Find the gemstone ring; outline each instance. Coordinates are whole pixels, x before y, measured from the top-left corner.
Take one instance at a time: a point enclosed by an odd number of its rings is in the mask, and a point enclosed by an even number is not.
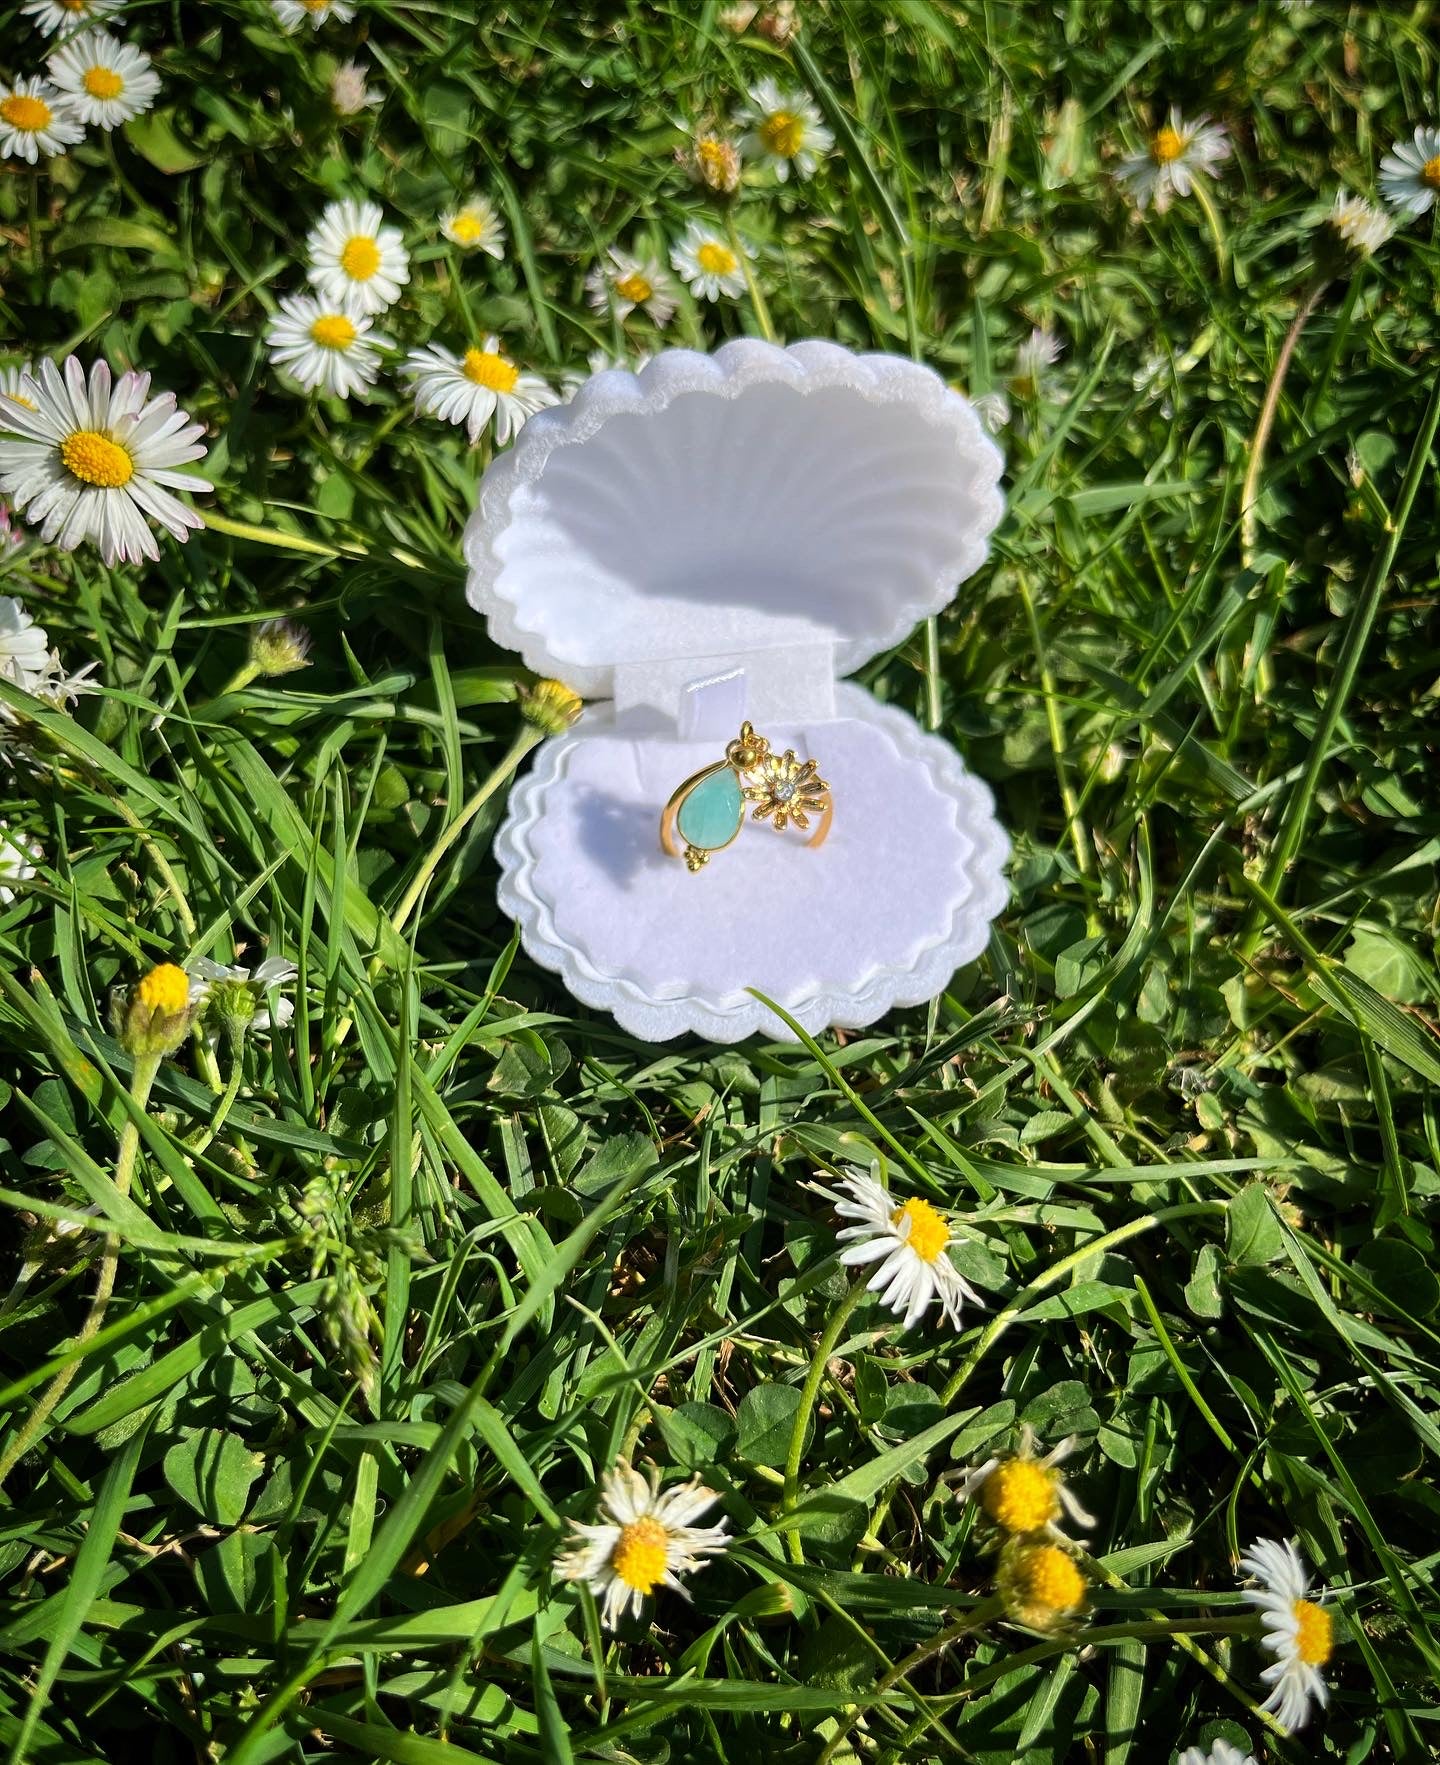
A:
[[[814,759],[800,760],[792,748],[779,755],[772,753],[770,743],[747,722],[743,723],[738,737],[727,745],[724,758],[691,775],[672,794],[661,817],[660,843],[666,854],[683,858],[691,874],[699,872],[712,853],[733,844],[745,822],[747,803],[753,804],[749,819],[770,822],[778,831],[792,825],[810,834],[805,844],[818,847],[829,834],[834,809],[828,785],[819,775]]]

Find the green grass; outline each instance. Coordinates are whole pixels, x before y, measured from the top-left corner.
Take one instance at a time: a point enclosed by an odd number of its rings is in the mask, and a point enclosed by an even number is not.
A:
[[[41,872],[0,915],[0,1130],[14,1274],[49,1222],[98,1206],[120,1250],[102,1331],[78,1346],[106,1239],[61,1235],[0,1317],[6,1443],[63,1366],[74,1379],[0,1494],[0,1742],[39,1765],[81,1760],[696,1761],[1154,1761],[1220,1734],[1267,1759],[1423,1759],[1436,1751],[1440,1294],[1433,1231],[1440,1165],[1436,864],[1435,247],[1428,215],[1326,291],[1300,339],[1265,459],[1254,546],[1241,547],[1240,494],[1265,385],[1311,275],[1315,223],[1338,187],[1372,194],[1379,155],[1436,111],[1435,8],[1318,4],[810,5],[788,51],[701,8],[385,5],[292,39],[239,2],[129,10],[165,81],[164,115],[33,174],[9,161],[0,177],[0,334],[22,349],[138,363],[210,425],[213,529],[143,572],[32,546],[0,567],[74,667],[94,659],[101,685],[75,715],[33,714],[0,782],[0,815],[44,847]],[[373,192],[408,229],[417,275],[389,330],[408,344],[500,333],[522,362],[556,379],[594,351],[657,347],[646,321],[620,330],[585,307],[583,277],[609,242],[670,241],[705,203],[671,158],[686,123],[723,118],[764,73],[813,91],[840,140],[813,183],[747,182],[737,209],[774,333],[916,354],[972,393],[1003,387],[1032,324],[1052,324],[1067,353],[1006,431],[1008,512],[989,565],[938,623],[861,673],[871,690],[937,726],[992,785],[1014,843],[1013,896],[984,957],[931,1006],[813,1044],[643,1046],[583,1009],[521,954],[494,900],[497,788],[403,916],[397,909],[459,806],[513,756],[524,674],[464,606],[458,541],[485,451],[410,415],[392,380],[369,402],[309,403],[269,372],[258,338],[325,199]],[[945,1474],[1007,1446],[1021,1422],[1080,1443],[1069,1470],[1088,1508],[1092,1609],[1077,1635],[1040,1639],[993,1620],[993,1557]],[[591,1518],[596,1477],[623,1451],[719,1489],[734,1548],[612,1641],[550,1568],[567,1520]],[[965,1222],[962,1265],[987,1308],[904,1334],[867,1300],[851,1312],[816,1174],[870,1159]],[[241,1056],[186,1045],[137,1110],[106,998],[157,962],[233,950],[297,960],[305,1009]],[[1255,1714],[1263,1657],[1239,1599],[1233,1558],[1253,1538],[1296,1536],[1341,1617],[1329,1712],[1292,1742]],[[1224,121],[1237,149],[1212,195],[1137,224],[1111,174],[1171,100]],[[228,691],[256,621],[292,610],[316,638],[308,671]],[[455,257],[433,220],[474,184],[503,207],[512,237],[504,264]],[[337,130],[324,77],[365,35],[384,108]],[[680,312],[665,340],[705,347],[765,325],[749,300]],[[12,16],[6,52],[29,72],[41,39]]]

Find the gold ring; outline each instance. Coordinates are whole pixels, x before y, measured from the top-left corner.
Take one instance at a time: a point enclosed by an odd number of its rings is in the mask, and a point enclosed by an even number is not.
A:
[[[742,724],[738,738],[727,745],[724,758],[699,770],[684,781],[671,796],[661,816],[660,843],[667,855],[682,857],[691,873],[697,873],[713,853],[734,843],[744,824],[746,803],[754,805],[749,819],[770,822],[780,831],[791,823],[804,832],[815,826],[805,844],[814,848],[823,843],[830,830],[834,810],[828,784],[819,777],[814,759],[800,760],[792,748],[780,755],[772,754],[770,744],[748,721]]]

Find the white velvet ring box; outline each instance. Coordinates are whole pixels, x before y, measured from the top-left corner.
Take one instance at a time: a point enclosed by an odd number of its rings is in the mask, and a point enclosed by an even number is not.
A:
[[[771,997],[809,1031],[869,1024],[893,1007],[930,1000],[980,951],[1006,895],[1002,869],[1009,850],[989,793],[950,746],[843,676],[902,640],[981,566],[1002,509],[999,454],[967,402],[921,365],[810,340],[785,348],[746,339],[713,354],[665,350],[638,372],[600,372],[567,405],[538,413],[486,472],[465,538],[470,597],[496,641],[595,702],[569,732],[548,740],[514,793],[498,842],[501,907],[519,922],[524,947],[586,1004],[609,1011],[628,1032],[656,1042],[690,1031],[720,1042],[791,1032],[751,991]],[[815,757],[834,797],[834,827],[822,847],[754,823],[695,875],[659,847],[660,812],[678,783],[722,754],[746,718],[779,750]]]

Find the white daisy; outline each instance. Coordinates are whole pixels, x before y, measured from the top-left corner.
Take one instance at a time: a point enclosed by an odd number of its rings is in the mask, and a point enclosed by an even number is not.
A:
[[[36,875],[36,860],[43,856],[39,845],[22,834],[11,835],[6,822],[0,820],[0,905],[9,906],[16,898],[16,885],[25,883]]]
[[[1125,157],[1117,170],[1117,178],[1128,190],[1141,212],[1152,204],[1159,213],[1165,212],[1175,196],[1188,196],[1198,175],[1213,177],[1219,164],[1229,156],[1230,147],[1223,127],[1210,124],[1206,115],[1187,122],[1176,106],[1170,106],[1167,122],[1153,134],[1145,151]]]
[[[299,968],[286,958],[270,957],[261,962],[253,971],[242,965],[224,965],[207,958],[199,958],[187,971],[193,980],[205,983],[207,1031],[212,1042],[234,1021],[253,1033],[264,1034],[275,1028],[285,1029],[294,1020],[295,1002],[275,991],[294,982]]]
[[[468,348],[461,358],[438,344],[409,353],[400,371],[413,380],[416,414],[426,414],[465,428],[473,445],[493,416],[497,443],[506,443],[538,409],[560,402],[557,393],[538,375],[523,372],[501,351],[498,337],[489,336],[480,348]]]
[[[27,0],[20,10],[45,34],[50,35],[72,32],[85,25],[99,22],[121,9],[125,0]]]
[[[111,130],[152,108],[162,83],[153,71],[149,55],[96,29],[67,42],[51,56],[47,67],[54,85],[70,99],[73,114],[83,123]]]
[[[1385,212],[1363,198],[1342,194],[1336,195],[1326,222],[1342,245],[1357,257],[1368,257],[1394,235],[1394,224]]]
[[[73,114],[71,100],[48,81],[39,77],[17,78],[11,84],[0,79],[0,158],[21,157],[32,165],[41,158],[63,155],[67,148],[83,139],[84,126]]]
[[[758,82],[749,92],[749,103],[739,111],[737,121],[750,126],[740,145],[745,154],[770,159],[780,182],[788,179],[793,169],[798,179],[806,179],[815,172],[819,156],[830,151],[834,144],[834,135],[822,122],[819,110],[807,95],[783,93],[775,81],[767,78]]]
[[[505,245],[505,228],[493,204],[483,195],[475,194],[458,207],[445,213],[440,219],[440,229],[445,238],[465,250],[480,250],[499,260],[503,258]]]
[[[821,1187],[820,1192],[835,1203],[839,1216],[859,1222],[839,1232],[837,1241],[847,1245],[839,1257],[844,1266],[880,1263],[866,1284],[869,1290],[880,1294],[881,1303],[897,1316],[903,1315],[903,1329],[912,1328],[933,1300],[939,1303],[943,1316],[959,1328],[963,1300],[984,1304],[950,1261],[947,1251],[952,1239],[948,1222],[929,1202],[915,1196],[898,1205],[878,1180],[854,1168],[839,1181],[844,1195]]]
[[[607,253],[609,263],[594,267],[586,278],[587,302],[596,311],[613,310],[615,317],[623,321],[635,308],[643,309],[657,326],[665,326],[676,310],[672,280],[655,257],[640,259],[612,246]]]
[[[638,1618],[645,1598],[663,1584],[685,1595],[679,1576],[703,1567],[705,1557],[724,1551],[728,1542],[724,1524],[700,1528],[693,1523],[721,1498],[701,1483],[698,1477],[660,1493],[658,1472],[652,1468],[648,1481],[623,1459],[602,1481],[598,1524],[572,1524],[570,1551],[556,1560],[556,1573],[565,1581],[584,1581],[600,1600],[604,1626],[614,1630],[628,1610]]]
[[[368,108],[376,107],[383,103],[383,93],[368,86],[366,78],[367,70],[359,61],[349,60],[338,65],[330,79],[330,93],[332,105],[338,115],[349,117],[361,114]]]
[[[1307,1722],[1312,1698],[1323,1708],[1328,1701],[1328,1689],[1320,1670],[1330,1658],[1333,1648],[1333,1622],[1329,1611],[1307,1598],[1308,1582],[1305,1566],[1293,1540],[1281,1542],[1261,1540],[1240,1557],[1240,1566],[1261,1585],[1245,1591],[1245,1598],[1258,1608],[1264,1621],[1264,1644],[1278,1659],[1260,1675],[1273,1689],[1261,1708],[1274,1711],[1286,1730],[1293,1733]]]
[[[46,630],[38,625],[18,597],[0,596],[0,675],[25,691],[32,692],[49,669],[50,647]]]
[[[1043,386],[1046,369],[1055,363],[1063,352],[1063,346],[1055,335],[1047,328],[1033,328],[1029,338],[1017,348],[1014,373],[1011,379],[1012,390],[1021,397],[1036,397]]]
[[[349,22],[354,16],[355,7],[344,0],[271,0],[271,7],[279,23],[287,33],[292,33],[308,21],[312,28],[318,30],[321,25],[332,18],[341,23]]]
[[[349,200],[330,204],[305,242],[310,265],[306,275],[322,300],[335,304],[348,302],[362,315],[373,315],[385,310],[400,297],[401,289],[409,280],[409,257],[399,228],[384,226],[380,205]]]
[[[204,522],[165,488],[210,491],[211,483],[175,468],[204,457],[203,425],[190,422],[170,392],[149,398],[151,375],[127,370],[115,382],[104,359],[93,362],[88,380],[78,358],[70,356],[61,370],[50,360],[40,362],[38,376],[25,384],[37,407],[31,412],[10,399],[4,411],[6,433],[0,434],[0,488],[32,523],[41,522],[41,539],[71,551],[87,539],[98,545],[105,563],[159,558],[147,514],[180,541]]]
[[[15,400],[23,407],[33,410],[35,406],[33,392],[27,393],[24,382],[34,377],[35,369],[29,362],[0,366],[0,432],[5,428],[6,400]]]
[[[694,295],[712,301],[718,300],[722,294],[734,298],[745,292],[745,277],[740,256],[734,247],[716,232],[695,220],[671,252],[671,264]]]
[[[1378,181],[1384,199],[1408,218],[1427,212],[1433,205],[1440,186],[1440,130],[1430,126],[1415,127],[1412,142],[1395,142],[1391,153],[1382,157]]]
[[[1186,1748],[1178,1757],[1176,1765],[1256,1765],[1255,1759],[1223,1739],[1216,1739],[1208,1750],[1197,1747]]]
[[[975,1497],[987,1518],[1001,1533],[1017,1536],[1043,1532],[1056,1539],[1066,1539],[1058,1523],[1062,1516],[1080,1528],[1090,1528],[1096,1523],[1068,1489],[1063,1474],[1054,1468],[1072,1454],[1077,1443],[1074,1437],[1067,1437],[1042,1458],[1036,1458],[1034,1431],[1027,1425],[1022,1428],[1017,1454],[991,1457],[965,1474],[956,1491],[960,1499]]]
[[[379,372],[381,350],[391,347],[389,339],[372,332],[373,319],[346,302],[323,302],[307,294],[282,298],[279,313],[270,322],[265,335],[272,363],[288,372],[306,390],[323,389],[326,393],[343,399],[372,385]]]

